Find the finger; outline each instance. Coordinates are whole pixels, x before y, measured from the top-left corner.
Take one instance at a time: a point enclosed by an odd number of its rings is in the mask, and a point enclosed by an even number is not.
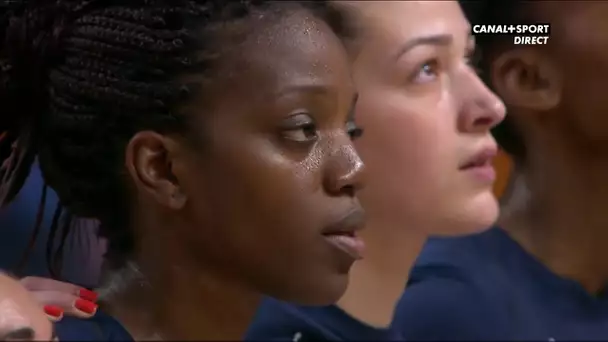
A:
[[[20,279],[21,284],[27,289],[31,291],[57,291],[67,293],[71,293],[77,296],[80,287],[70,283],[63,282],[48,278],[30,276]]]
[[[95,315],[98,306],[92,302],[67,293],[52,291],[34,291],[30,293],[37,300],[44,305],[49,306],[56,306],[63,310],[64,315],[75,316],[81,318],[89,318]]]
[[[39,277],[25,277],[20,280],[21,284],[30,291],[57,291],[72,294],[89,301],[95,302],[98,296],[96,292],[86,289],[76,285],[51,279]]]
[[[51,305],[45,305],[43,309],[46,314],[48,318],[51,322],[56,322],[60,321],[63,317],[64,313],[63,309],[57,306]]]

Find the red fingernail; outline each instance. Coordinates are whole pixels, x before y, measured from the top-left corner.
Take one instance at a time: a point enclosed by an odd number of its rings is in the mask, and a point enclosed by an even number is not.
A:
[[[78,295],[81,298],[87,300],[91,302],[96,302],[98,295],[96,292],[86,289],[83,288],[79,290]]]
[[[44,307],[44,311],[46,314],[55,318],[59,318],[62,317],[63,313],[63,310],[59,307],[51,305],[45,305]]]
[[[75,301],[74,306],[77,309],[85,313],[89,314],[93,314],[96,312],[98,305],[90,301],[83,299],[80,299],[80,298]]]

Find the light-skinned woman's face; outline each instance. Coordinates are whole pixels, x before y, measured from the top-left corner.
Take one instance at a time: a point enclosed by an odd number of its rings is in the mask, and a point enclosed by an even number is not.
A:
[[[355,81],[360,94],[357,106],[357,119],[366,132],[357,147],[368,168],[368,186],[360,195],[372,217],[386,224],[402,225],[431,234],[458,234],[475,232],[489,227],[497,218],[498,208],[492,189],[495,176],[491,163],[497,148],[489,130],[503,119],[505,112],[503,103],[483,84],[469,64],[469,56],[473,53],[474,44],[469,25],[456,1],[367,1],[345,3],[361,21],[358,52],[354,68]]]

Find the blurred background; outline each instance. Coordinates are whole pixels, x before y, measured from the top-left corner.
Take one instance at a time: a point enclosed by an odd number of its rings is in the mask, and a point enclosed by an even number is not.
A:
[[[504,192],[508,182],[511,169],[512,165],[511,160],[507,154],[501,151],[498,156],[495,160],[494,164],[498,174],[497,180],[494,186],[494,192],[499,198]]]

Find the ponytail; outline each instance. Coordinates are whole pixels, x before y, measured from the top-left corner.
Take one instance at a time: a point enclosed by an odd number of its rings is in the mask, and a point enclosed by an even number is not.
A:
[[[44,125],[43,120],[48,110],[47,73],[48,67],[61,59],[59,48],[62,32],[66,22],[66,15],[69,11],[63,2],[40,0],[0,0],[0,207],[7,205],[16,197],[28,176],[37,154],[38,137],[39,129]]]
[[[62,60],[61,47],[61,40],[68,21],[68,14],[75,10],[68,7],[69,0],[64,1],[36,0],[0,0],[0,208],[9,204],[18,195],[30,172],[31,167],[39,152],[39,148],[44,140],[44,127],[48,125],[49,101],[49,69]],[[65,232],[61,235],[59,252],[53,259],[54,244],[62,209],[59,204],[54,215],[47,244],[47,261],[52,275],[56,276],[57,264],[61,264],[65,239],[72,221],[69,214],[63,225]],[[47,187],[45,178],[33,232],[25,252],[15,270],[16,275],[22,273],[40,232],[46,201]]]

